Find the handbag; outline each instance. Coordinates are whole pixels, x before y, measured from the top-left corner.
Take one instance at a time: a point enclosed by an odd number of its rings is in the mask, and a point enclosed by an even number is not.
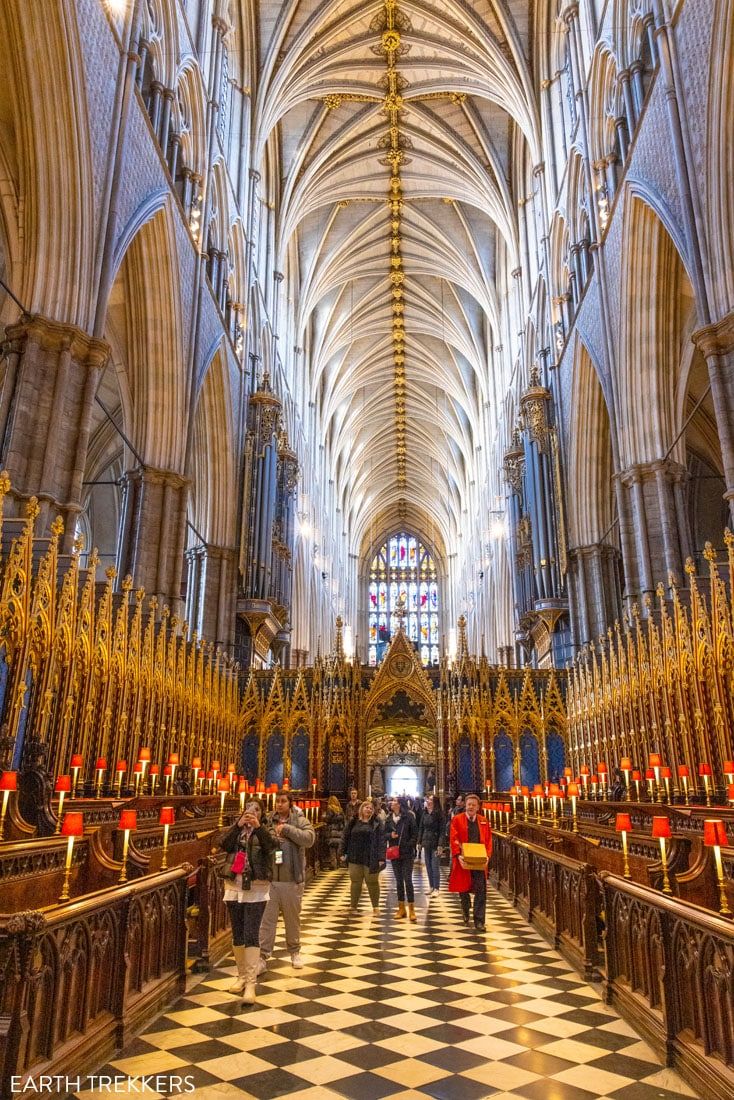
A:
[[[386,860],[390,861],[400,859],[400,850],[399,845],[389,845],[386,850]]]

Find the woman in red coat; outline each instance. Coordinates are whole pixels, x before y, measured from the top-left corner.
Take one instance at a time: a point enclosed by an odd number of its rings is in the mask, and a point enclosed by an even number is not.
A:
[[[460,894],[464,923],[468,925],[470,917],[471,902],[470,895],[474,893],[474,923],[476,930],[485,931],[487,866],[482,870],[470,870],[466,865],[462,856],[462,847],[464,843],[480,843],[485,846],[488,861],[492,850],[492,839],[490,826],[486,818],[479,814],[480,800],[475,794],[466,797],[466,812],[454,816],[451,821],[450,834],[451,867],[449,878],[449,891]]]

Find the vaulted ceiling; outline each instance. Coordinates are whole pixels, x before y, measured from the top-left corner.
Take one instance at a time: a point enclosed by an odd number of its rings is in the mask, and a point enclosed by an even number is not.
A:
[[[309,377],[309,399],[317,408],[338,499],[353,546],[408,514],[423,532],[448,549],[462,526],[471,480],[485,481],[480,447],[496,414],[490,377],[494,347],[500,343],[501,304],[495,280],[499,262],[509,271],[518,266],[517,205],[511,191],[511,156],[526,142],[534,164],[538,159],[534,95],[527,61],[530,0],[290,0],[259,4],[260,81],[256,101],[256,157],[277,180],[278,250],[289,280],[288,294],[296,311],[296,336]]]

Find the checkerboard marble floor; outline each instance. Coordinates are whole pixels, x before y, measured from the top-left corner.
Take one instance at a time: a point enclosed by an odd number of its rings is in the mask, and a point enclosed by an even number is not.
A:
[[[349,918],[348,881],[344,871],[323,873],[306,891],[303,916],[304,970],[294,971],[282,946],[258,985],[258,1004],[243,1009],[239,999],[224,992],[235,970],[229,964],[209,973],[102,1072],[114,1074],[170,1074],[194,1077],[197,1100],[267,1100],[276,1096],[300,1100],[408,1098],[446,1100],[604,1100],[675,1100],[696,1095],[675,1072],[665,1068],[647,1044],[600,997],[600,988],[587,985],[499,894],[489,891],[487,932],[481,935],[461,924],[458,900],[446,892],[428,901],[424,869],[415,865],[417,925],[392,919],[395,897],[390,869],[382,877],[384,885],[380,916],[373,919],[365,896],[358,918]]]

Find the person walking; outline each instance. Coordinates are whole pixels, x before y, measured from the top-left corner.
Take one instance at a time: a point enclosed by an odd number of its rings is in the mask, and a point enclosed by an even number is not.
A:
[[[362,801],[358,815],[349,821],[344,832],[341,854],[347,863],[350,878],[351,916],[356,915],[364,884],[366,884],[374,915],[378,915],[380,894],[379,873],[385,866],[385,832],[370,800]]]
[[[276,846],[275,836],[263,819],[262,804],[255,799],[246,803],[244,812],[219,841],[219,846],[228,853],[223,872],[225,883],[223,896],[232,929],[233,952],[237,969],[237,977],[229,992],[243,995],[243,1004],[254,1004],[256,997],[256,984],[260,954],[259,937],[263,915],[270,897],[274,850]]]
[[[332,794],[328,800],[326,812],[324,818],[331,869],[336,870],[338,866],[339,854],[342,848],[342,844],[346,822],[345,816],[338,798]]]
[[[436,895],[440,892],[440,866],[439,859],[444,830],[444,820],[438,799],[430,794],[426,799],[425,807],[418,830],[418,847],[423,849],[423,857],[429,882],[429,897]]]
[[[348,799],[345,809],[345,816],[347,821],[354,817],[358,816],[361,804],[358,792],[355,787],[349,790]]]
[[[449,891],[459,893],[461,902],[464,924],[468,925],[470,919],[471,901],[471,893],[474,893],[474,926],[479,931],[485,931],[487,865],[481,870],[470,869],[465,862],[462,852],[464,843],[483,844],[489,861],[492,850],[492,837],[489,823],[485,817],[479,813],[480,803],[479,797],[471,793],[465,799],[466,811],[454,816],[451,821],[450,836],[451,868],[449,878]]]
[[[293,967],[298,970],[304,966],[300,952],[300,915],[305,882],[305,850],[313,846],[315,839],[315,831],[313,826],[293,803],[293,797],[290,791],[281,791],[276,795],[275,810],[269,822],[275,836],[276,845],[270,894],[260,928],[260,960],[257,972],[263,972],[273,951],[279,914],[282,913],[285,927],[286,942]]]
[[[385,829],[387,843],[386,856],[391,862],[396,882],[398,901],[398,908],[394,916],[401,919],[407,915],[412,922],[416,921],[414,902],[414,890],[412,876],[416,850],[417,828],[415,818],[400,799],[394,797],[391,801],[390,812],[386,820]]]

